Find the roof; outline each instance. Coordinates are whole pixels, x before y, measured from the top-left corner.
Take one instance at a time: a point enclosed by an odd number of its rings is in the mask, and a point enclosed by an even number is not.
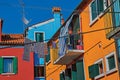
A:
[[[0,43],[0,45],[18,45],[22,46],[24,43],[24,38],[23,34],[2,34],[2,39]]]

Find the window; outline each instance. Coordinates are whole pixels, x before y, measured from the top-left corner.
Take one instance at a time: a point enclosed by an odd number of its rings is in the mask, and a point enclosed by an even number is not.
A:
[[[35,66],[34,71],[34,76],[37,77],[44,77],[44,66]]]
[[[102,74],[104,72],[103,65],[103,59],[101,59],[97,61],[94,63],[98,65],[99,73],[100,74]]]
[[[13,62],[12,58],[4,58],[3,61],[3,67],[4,65],[3,72],[6,73],[12,73],[13,71]]]
[[[77,71],[76,64],[72,64],[72,80],[77,80]],[[80,66],[79,67],[80,69]]]
[[[60,74],[60,80],[65,80],[65,74],[66,73],[62,72]]]
[[[68,46],[68,49],[77,49],[77,45],[81,45],[80,44],[79,42],[81,37],[79,36],[82,36],[78,33],[80,33],[80,24],[79,15],[74,15],[74,16],[68,28],[69,37],[66,37],[66,42]],[[77,33],[79,34],[76,34]],[[74,35],[75,34],[77,35]]]
[[[91,17],[91,21],[92,21],[99,15],[101,14],[99,13],[102,13],[104,9],[104,0],[93,0],[91,4],[90,5],[90,9]]]
[[[39,58],[40,64],[40,65],[44,65],[44,58]]]
[[[89,74],[90,76],[88,77],[97,79],[104,76],[104,70],[103,63],[103,59],[101,59],[97,61],[96,60],[95,64],[94,64],[90,66],[89,67]]]
[[[15,73],[13,74],[17,73],[17,66],[18,66],[17,62],[18,62],[16,57],[0,57],[0,73],[3,74],[8,74]]]
[[[65,71],[65,80],[71,80],[71,68],[67,69]]]
[[[44,38],[44,34],[40,32],[36,32],[35,34],[35,38],[36,42],[43,42]]]
[[[107,73],[111,73],[112,71],[116,70],[116,62],[114,52],[106,56],[106,63]]]
[[[116,0],[105,0],[105,6],[108,7]]]

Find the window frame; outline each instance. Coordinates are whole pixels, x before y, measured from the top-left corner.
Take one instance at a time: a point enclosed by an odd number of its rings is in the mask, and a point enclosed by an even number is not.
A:
[[[100,17],[104,14],[104,10],[106,9],[105,2],[105,0],[103,0],[103,11],[98,14],[98,5],[97,7],[98,3],[97,2],[98,0],[91,0],[93,1],[89,4],[89,8],[90,18],[90,24],[88,25],[91,25],[95,23],[98,19]],[[96,11],[97,9],[96,13],[97,11],[97,15],[92,21],[92,13],[91,4],[95,1],[96,3]]]
[[[8,73],[4,73],[5,72],[1,73],[1,75],[13,75],[17,73],[11,72],[10,73],[8,72]],[[16,56],[1,56],[3,58],[3,61],[5,58],[12,58],[12,59],[15,58]],[[3,62],[3,64],[5,63]],[[18,64],[17,64],[18,65]],[[3,68],[4,68],[4,67]],[[4,70],[4,69],[3,69]]]
[[[45,39],[45,32],[43,31],[34,31],[34,41],[36,41],[36,33],[43,33],[43,42],[46,42],[44,41]]]
[[[103,59],[102,58],[98,60],[93,64],[97,64],[102,63],[103,67],[103,73],[100,74],[100,71],[99,74],[99,75],[95,77],[95,80],[99,79],[100,78],[105,76],[104,67]]]
[[[64,74],[64,79],[65,77],[65,70],[63,70],[59,73],[62,74]],[[60,77],[60,75],[58,76]],[[60,79],[60,80],[61,80],[62,79]]]
[[[42,75],[38,76],[40,75],[35,76],[35,73],[39,74],[39,72],[34,72],[34,77],[37,78],[45,78],[45,68],[44,65],[39,65],[35,66],[34,67],[34,69],[35,71],[35,67],[38,68],[39,68],[43,67],[44,69],[43,68],[44,72],[44,75],[43,73],[44,76],[40,76]],[[37,71],[39,71],[38,69]]]
[[[117,71],[118,67],[117,66],[117,61],[115,52],[111,52],[111,53],[105,56],[106,68],[106,74],[109,74],[114,72]],[[109,66],[108,58],[112,56],[114,56],[115,62],[115,68],[111,69],[110,71]]]

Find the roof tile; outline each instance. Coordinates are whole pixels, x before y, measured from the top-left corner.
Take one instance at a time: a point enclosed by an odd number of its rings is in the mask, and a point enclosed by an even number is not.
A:
[[[24,43],[24,38],[23,34],[2,34],[2,42],[1,40],[0,45],[23,45]]]

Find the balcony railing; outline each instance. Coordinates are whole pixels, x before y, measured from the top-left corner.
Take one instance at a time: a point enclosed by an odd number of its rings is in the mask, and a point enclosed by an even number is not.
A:
[[[70,63],[84,53],[82,39],[81,39],[79,34],[75,34],[77,35],[70,35],[66,37],[64,37],[65,41],[64,43],[64,40],[61,44],[62,47],[59,46],[58,54],[57,58],[58,57],[54,62],[54,64],[58,64],[65,65]]]
[[[105,10],[104,22],[104,26],[108,29],[106,29],[106,36],[108,39],[113,38],[120,38],[119,35],[120,37],[120,9],[119,2],[120,4],[119,0],[116,0],[109,5],[111,6],[107,6],[109,7]]]

